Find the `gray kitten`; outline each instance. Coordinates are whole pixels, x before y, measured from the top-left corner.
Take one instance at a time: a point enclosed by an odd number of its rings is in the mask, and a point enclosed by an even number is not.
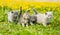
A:
[[[14,10],[13,15],[13,22],[17,23],[18,21],[18,12],[17,11],[15,12]]]
[[[16,11],[11,11],[7,13],[8,15],[8,22],[12,22],[16,23],[18,20],[18,12]]]
[[[37,17],[34,15],[29,15],[28,24],[29,22],[32,26],[34,22],[35,24],[37,20]]]
[[[28,22],[29,14],[27,13],[31,10],[26,10],[26,11],[23,15],[22,12],[22,8],[20,8],[19,20],[19,24],[21,24],[24,28],[25,25],[28,26]]]

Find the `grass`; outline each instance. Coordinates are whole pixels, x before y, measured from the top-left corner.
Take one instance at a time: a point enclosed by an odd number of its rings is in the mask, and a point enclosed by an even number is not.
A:
[[[53,11],[53,18],[51,19],[51,23],[45,27],[41,24],[40,25],[36,24],[32,26],[24,27],[23,27],[20,25],[12,23],[8,23],[7,20],[7,14],[6,13],[8,12],[6,11],[12,10],[7,8],[5,11],[3,7],[3,11],[1,7],[0,9],[0,35],[60,35],[60,7],[54,7],[56,8],[51,7],[53,8],[49,7],[40,7],[42,8],[38,8],[36,9],[40,12],[38,13],[43,13],[47,11]],[[49,10],[49,8],[50,8],[50,9]],[[8,9],[9,10],[7,10],[7,9]]]

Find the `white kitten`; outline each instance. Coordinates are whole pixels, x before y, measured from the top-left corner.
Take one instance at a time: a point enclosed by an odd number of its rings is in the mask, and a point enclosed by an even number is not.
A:
[[[53,15],[52,12],[47,12],[43,14],[39,13],[37,13],[37,12],[34,8],[33,10],[35,13],[36,18],[37,16],[37,23],[42,23],[45,27],[47,24],[48,23],[49,23],[51,18],[52,18]]]

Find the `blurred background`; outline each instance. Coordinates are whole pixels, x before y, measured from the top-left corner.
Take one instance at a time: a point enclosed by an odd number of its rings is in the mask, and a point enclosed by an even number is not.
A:
[[[60,35],[60,0],[0,0],[0,35]],[[51,23],[45,27],[41,24],[40,25],[36,24],[32,26],[28,26],[28,27],[29,28],[25,27],[24,28],[20,25],[12,23],[8,23],[7,15],[7,11],[8,12],[12,10],[19,10],[20,6],[22,6],[23,12],[24,14],[25,10],[27,10],[29,8],[34,8],[32,7],[36,8],[36,10],[40,13],[44,13],[50,11],[54,12],[53,13],[53,18],[51,19]],[[32,12],[34,11],[30,10],[32,14]]]
[[[33,6],[37,8],[38,6],[38,8],[42,6],[46,6],[45,7],[49,6],[53,7],[60,6],[60,0],[0,0],[0,5],[1,7],[5,6],[9,7],[13,9],[18,9],[20,5],[21,7],[22,5],[23,9],[27,9],[28,7]]]

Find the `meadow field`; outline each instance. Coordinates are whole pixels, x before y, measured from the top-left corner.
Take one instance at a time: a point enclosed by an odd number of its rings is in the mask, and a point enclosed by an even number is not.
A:
[[[0,1],[0,35],[60,35],[60,2],[17,2],[15,3],[16,2],[13,3],[8,1],[6,2],[2,1],[4,2]],[[41,24],[40,25],[36,23],[35,25],[26,27],[23,27],[20,25],[12,23],[8,23],[7,20],[7,12],[11,10],[19,10],[19,8],[21,5],[23,9],[23,13],[26,9],[34,7],[35,8],[36,8],[39,13],[44,13],[48,11],[53,11],[53,18],[51,19],[51,23],[45,27]],[[31,10],[32,15],[33,13],[33,11]]]

